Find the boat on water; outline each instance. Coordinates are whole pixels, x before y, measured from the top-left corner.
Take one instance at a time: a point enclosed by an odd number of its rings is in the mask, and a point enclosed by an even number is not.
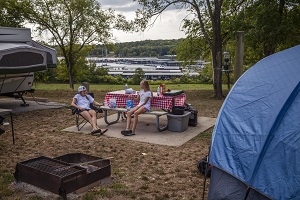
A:
[[[35,91],[32,89],[34,78],[34,72],[44,71],[52,67],[56,67],[56,53],[55,49],[48,47],[37,42],[32,40],[31,35],[31,30],[27,28],[22,28],[0,27],[0,96],[9,96],[20,97],[23,101],[23,106],[27,105],[23,98],[23,94]]]

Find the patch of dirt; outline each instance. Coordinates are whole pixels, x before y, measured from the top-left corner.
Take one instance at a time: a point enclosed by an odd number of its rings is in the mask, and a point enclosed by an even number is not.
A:
[[[194,199],[198,199],[202,197],[203,183],[204,181],[203,176],[198,174],[197,169],[197,162],[203,157],[208,154],[212,129],[199,135],[183,145],[179,147],[174,147],[151,144],[101,136],[100,137],[84,134],[65,132],[60,130],[75,125],[75,117],[69,108],[63,108],[19,113],[14,116],[15,138],[15,145],[12,145],[11,131],[8,128],[6,133],[0,136],[0,174],[8,172],[13,175],[16,163],[43,155],[49,157],[55,157],[70,153],[79,152],[92,155],[103,158],[112,157],[111,162],[111,167],[113,180],[111,184],[103,186],[97,187],[85,194],[78,196],[78,199]],[[192,107],[198,110],[198,116],[216,117],[223,102],[222,100],[212,100],[213,91],[186,91],[187,97],[187,102],[192,104]],[[52,101],[69,104],[75,92],[59,90],[60,91],[36,91],[33,96],[47,98]],[[12,192],[0,191],[0,198],[7,199],[32,199],[33,194],[37,199],[54,199],[43,196],[39,196],[39,193],[29,193],[24,190],[12,187]],[[95,91],[96,101],[102,102],[105,95],[105,91]],[[209,187],[207,182],[206,188]],[[57,195],[55,198],[60,199]]]

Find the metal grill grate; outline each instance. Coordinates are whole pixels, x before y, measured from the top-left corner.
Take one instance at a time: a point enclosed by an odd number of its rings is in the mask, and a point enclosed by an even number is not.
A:
[[[68,154],[55,158],[49,158],[43,156],[29,160],[23,162],[17,163],[16,169],[14,175],[17,182],[22,181],[33,185],[49,191],[59,195],[65,199],[67,194],[94,183],[111,175],[110,166],[110,160],[84,154],[80,153],[75,153],[73,154]]]
[[[29,160],[28,162],[24,162],[23,164],[33,169],[48,173],[62,178],[63,177],[73,174],[80,171],[80,169],[75,169],[77,168],[73,167],[68,168],[69,165],[61,163],[55,160],[51,160],[45,157],[42,157],[35,160]]]

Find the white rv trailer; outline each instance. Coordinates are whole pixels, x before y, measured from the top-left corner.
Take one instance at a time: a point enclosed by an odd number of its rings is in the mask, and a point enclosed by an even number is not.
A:
[[[56,51],[53,49],[45,46],[36,42],[31,39],[31,30],[27,28],[20,28],[0,27],[0,95],[5,96],[19,96],[23,101],[23,105],[27,105],[22,97],[24,93],[33,92],[32,88],[34,77],[34,72],[47,70],[48,67],[56,67]]]

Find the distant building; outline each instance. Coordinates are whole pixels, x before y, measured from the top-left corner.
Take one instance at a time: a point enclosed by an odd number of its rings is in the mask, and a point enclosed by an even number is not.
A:
[[[151,57],[152,58],[101,58],[91,57],[87,58],[90,62],[94,62],[99,67],[103,67],[107,69],[109,75],[115,76],[120,75],[125,78],[130,78],[134,75],[136,68],[141,68],[145,72],[146,80],[169,80],[173,78],[178,78],[184,75],[194,76],[198,76],[200,74],[194,69],[198,69],[194,67],[187,70],[182,70],[186,67],[181,66],[183,62],[179,61],[176,61],[172,59],[163,59]]]

